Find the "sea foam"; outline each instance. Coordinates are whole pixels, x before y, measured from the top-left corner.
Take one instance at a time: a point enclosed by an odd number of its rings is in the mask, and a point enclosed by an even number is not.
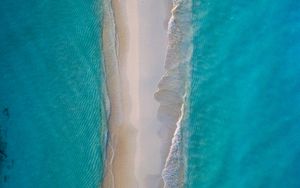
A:
[[[163,127],[161,127],[160,134],[163,144],[162,149],[169,148],[169,151],[162,174],[165,188],[182,187],[183,183],[183,168],[182,143],[181,129],[183,125],[185,106],[184,100],[188,89],[188,66],[192,55],[193,47],[192,42],[193,32],[191,24],[191,20],[192,12],[191,14],[192,0],[173,0],[173,4],[172,15],[169,21],[168,28],[168,46],[165,64],[165,73],[159,83],[158,90],[155,94],[155,98],[160,104],[158,115],[159,120],[163,123]],[[171,146],[170,143],[170,135],[173,136]]]

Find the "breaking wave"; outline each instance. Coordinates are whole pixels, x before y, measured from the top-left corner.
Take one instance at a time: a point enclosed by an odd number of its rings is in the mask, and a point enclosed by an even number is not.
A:
[[[189,83],[188,75],[189,65],[193,50],[193,44],[192,42],[193,32],[191,24],[192,14],[191,10],[192,8],[192,0],[173,0],[173,4],[172,15],[169,21],[168,28],[168,46],[165,64],[165,73],[159,83],[158,90],[155,94],[155,98],[160,104],[158,112],[158,118],[164,124],[160,131],[160,136],[162,139],[164,144],[163,148],[169,148],[169,151],[162,174],[165,188],[182,187],[183,181],[183,169],[182,142],[181,129],[183,125],[182,121],[184,118],[185,112],[185,97],[188,89]],[[171,144],[170,142],[170,136],[173,136]]]

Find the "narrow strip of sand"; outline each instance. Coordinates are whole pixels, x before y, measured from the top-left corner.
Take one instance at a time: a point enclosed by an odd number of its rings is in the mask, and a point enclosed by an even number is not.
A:
[[[106,173],[102,187],[107,188],[158,188],[162,187],[161,172],[164,166],[166,156],[169,148],[161,147],[162,143],[161,139],[158,135],[159,127],[163,125],[157,120],[157,112],[159,105],[153,96],[157,89],[157,85],[164,72],[164,64],[167,46],[167,24],[170,14],[170,0],[113,0],[110,5],[108,0],[104,0],[112,7],[113,12],[105,11],[103,36],[104,42],[104,56],[106,67],[108,94],[110,101],[110,107],[109,129],[110,137],[107,152]],[[116,33],[116,42],[114,47],[113,42],[114,44],[112,32]],[[114,19],[115,25],[112,24]]]

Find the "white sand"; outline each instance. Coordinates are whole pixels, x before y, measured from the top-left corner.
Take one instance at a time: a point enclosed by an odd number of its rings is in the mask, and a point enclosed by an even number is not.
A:
[[[169,148],[163,147],[163,151],[161,154],[161,140],[158,135],[159,126],[164,126],[157,120],[157,113],[159,105],[153,96],[157,89],[157,85],[164,72],[164,64],[167,46],[167,24],[170,14],[171,0],[113,0],[112,3],[118,36],[117,57],[117,66],[113,66],[112,47],[109,42],[104,42],[104,48],[106,64],[111,73],[106,76],[110,77],[107,81],[109,98],[111,102],[111,118],[109,122],[110,132],[113,136],[110,143],[110,147],[108,151],[107,172],[104,181],[103,188],[157,188],[162,187],[161,174]],[[109,35],[106,30],[105,38]],[[136,139],[136,132],[139,137]],[[171,134],[169,140],[171,143]]]
[[[154,94],[157,89],[158,83],[165,71],[164,67],[167,47],[167,26],[170,15],[171,4],[171,0],[139,0],[139,17],[140,33],[139,37],[140,49],[140,98],[140,125],[138,128],[139,132],[138,137],[137,155],[138,163],[138,174],[137,176],[139,184],[142,188],[155,188],[162,187],[161,174],[162,169],[163,169],[169,148],[164,148],[161,154],[161,139],[158,135],[160,127],[165,125],[158,121],[157,116],[159,104],[154,98]],[[171,144],[172,134],[169,139]]]

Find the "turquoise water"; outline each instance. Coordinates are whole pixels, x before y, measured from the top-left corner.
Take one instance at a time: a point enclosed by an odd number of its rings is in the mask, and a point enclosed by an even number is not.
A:
[[[7,188],[37,188],[70,187],[74,188],[99,187],[103,171],[103,159],[105,143],[105,114],[103,101],[101,40],[101,1],[93,0],[80,1],[76,0],[46,0],[40,1],[2,0],[0,4],[0,90],[1,159],[0,187]]]
[[[185,129],[185,146],[187,157],[185,188],[253,188],[264,187],[281,188],[285,187],[292,188],[300,187],[300,94],[300,1],[292,0],[256,0],[252,1],[244,0],[229,0],[225,1],[209,0],[194,0],[193,5],[194,50],[191,63],[191,87],[188,98],[189,106],[188,125]]]

